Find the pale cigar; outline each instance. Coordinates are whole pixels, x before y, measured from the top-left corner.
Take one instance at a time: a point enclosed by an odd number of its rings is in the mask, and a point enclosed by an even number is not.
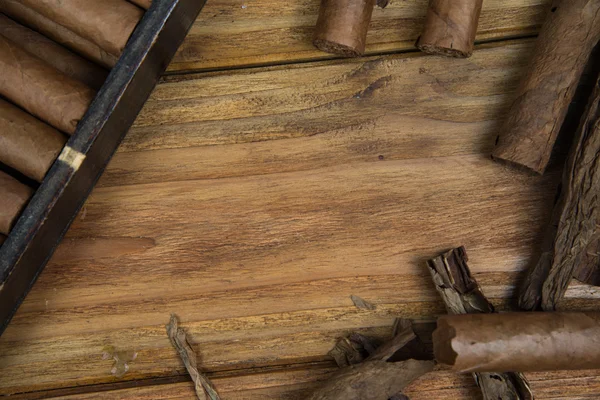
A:
[[[107,76],[108,72],[104,69],[89,61],[73,53],[64,47],[42,35],[16,22],[0,13],[0,35],[4,36],[26,51],[38,57],[66,75],[72,78],[76,79],[97,90],[101,87]]]
[[[81,37],[75,33],[31,9],[25,6],[18,0],[2,0],[0,3],[0,11],[17,21],[44,35],[65,47],[102,66],[109,69],[116,64],[118,57],[108,53],[96,44]]]
[[[95,94],[93,90],[82,83],[67,76],[31,54],[21,49],[11,41],[0,35],[0,94],[30,113],[65,133],[72,134],[93,99]]]
[[[138,7],[124,0],[104,0],[100,1],[80,0],[20,0],[23,4],[61,25],[96,44],[109,53],[116,56],[120,56],[130,36],[143,15],[144,11]]]
[[[600,368],[600,313],[523,312],[521,313],[486,314],[471,314],[439,317],[437,329],[433,333],[434,354],[438,361],[452,366],[454,371],[465,372],[515,372],[594,369]]]
[[[66,137],[58,131],[6,101],[0,99],[0,146],[0,161],[29,177],[39,182],[43,179],[46,173],[62,149],[66,141]]]
[[[29,199],[33,192],[31,188],[23,184],[14,178],[0,170],[0,234],[8,235],[13,225]]]

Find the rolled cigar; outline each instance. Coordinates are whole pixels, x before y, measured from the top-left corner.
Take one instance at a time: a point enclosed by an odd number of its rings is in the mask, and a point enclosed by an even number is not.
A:
[[[422,51],[429,54],[436,54],[463,58],[470,57],[473,51],[475,38],[482,6],[483,0],[430,0],[423,31],[417,42],[416,46]]]
[[[313,43],[315,47],[325,52],[346,56],[358,56],[364,54],[368,28],[371,18],[373,9],[375,4],[375,0],[321,0],[318,18]]]
[[[0,233],[3,234],[8,235],[14,223],[29,199],[33,192],[31,188],[23,184],[14,178],[0,170]]]
[[[110,54],[118,57],[122,52],[129,38],[143,14],[143,10],[124,0],[106,0],[100,1],[78,0],[20,0],[23,4],[99,46]]]
[[[97,90],[101,87],[107,76],[108,72],[104,69],[89,61],[73,53],[62,46],[42,35],[16,22],[0,13],[0,35],[4,36],[23,49],[46,62],[69,77],[76,79]]]
[[[488,314],[471,314],[439,317],[437,329],[433,333],[434,356],[438,361],[452,366],[453,371],[463,372],[512,371],[520,372],[537,371],[595,369],[600,367],[600,313],[579,313],[524,312],[520,313]]]
[[[66,141],[66,137],[53,128],[4,100],[0,99],[0,143],[0,161],[39,182],[43,179],[46,173],[62,149]]]
[[[81,37],[75,33],[40,14],[24,5],[18,0],[2,0],[0,3],[0,11],[17,21],[37,31],[65,47],[108,69],[112,68],[116,63],[118,57],[108,53],[96,44]]]
[[[86,111],[94,96],[94,91],[82,83],[65,75],[31,54],[21,49],[11,41],[0,35],[0,94],[4,96],[30,113],[65,133],[72,134]]]
[[[544,172],[550,158],[555,141],[560,130],[588,59],[595,45],[600,39],[600,0],[554,0],[551,6],[551,11],[540,32],[529,69],[521,83],[501,130],[492,157],[528,168],[540,174]]]
[[[137,5],[141,7],[146,10],[147,10],[150,8],[152,1],[153,0],[130,0],[132,3]]]

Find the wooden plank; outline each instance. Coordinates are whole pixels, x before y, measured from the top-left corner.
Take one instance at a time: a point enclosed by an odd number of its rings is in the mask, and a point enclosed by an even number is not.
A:
[[[160,85],[109,169],[103,184],[95,189],[64,241],[0,340],[0,395],[159,377],[179,376],[185,372],[164,331],[170,312],[178,312],[200,355],[202,368],[212,372],[323,360],[336,338],[356,329],[385,337],[396,315],[428,319],[443,311],[423,261],[443,249],[463,244],[468,248],[473,271],[488,296],[504,307],[520,271],[530,264],[553,202],[557,173],[542,177],[522,175],[490,161],[486,154],[495,137],[496,122],[507,105],[532,43],[482,48],[470,61],[417,56],[306,64],[287,69],[271,68],[248,72],[200,74],[191,80],[177,79]],[[113,360],[101,357],[108,347],[137,354],[124,377],[112,375]],[[354,293],[377,305],[376,311],[356,310],[348,296]],[[573,307],[590,302],[576,293],[569,299]],[[186,162],[193,159],[208,160],[204,165]],[[153,157],[157,170],[146,162]]]
[[[359,59],[237,72],[195,75],[196,79],[167,82],[158,86],[124,141],[98,185],[107,186],[198,179],[210,179],[306,170],[343,164],[455,155],[488,153],[494,145],[496,124],[507,108],[534,43],[529,40],[512,45],[480,47],[471,59],[465,60],[426,56],[391,56]]]
[[[169,68],[172,72],[186,70],[227,68],[332,58],[331,55],[317,51],[312,45],[312,37],[318,13],[319,0],[298,0],[284,2],[273,0],[209,0]],[[367,39],[367,54],[413,50],[415,42],[421,32],[428,0],[416,0],[404,1],[392,1],[385,9],[375,8]],[[486,0],[483,6],[477,38],[480,41],[534,34],[539,30],[550,0]]]
[[[316,368],[238,377],[213,378],[213,381],[223,400],[284,399],[303,399],[335,370],[331,368]],[[600,370],[587,371],[532,373],[527,375],[537,399],[590,399],[600,397]],[[445,370],[439,370],[424,376],[409,386],[405,392],[411,399],[418,400],[468,400],[480,397],[480,393],[470,375],[457,375]],[[193,384],[186,382],[181,383],[151,386],[73,396],[52,397],[57,400],[65,400],[80,399],[84,400],[105,399],[109,400],[125,398],[135,400],[151,399],[180,400],[194,398]]]

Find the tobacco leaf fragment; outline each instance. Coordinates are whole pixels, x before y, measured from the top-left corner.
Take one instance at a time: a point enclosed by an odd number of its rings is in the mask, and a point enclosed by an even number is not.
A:
[[[494,312],[494,308],[483,294],[476,280],[472,277],[467,263],[468,259],[465,249],[462,245],[428,261],[427,265],[438,292],[441,296],[449,314],[490,313]],[[526,378],[521,373],[473,373],[475,380],[482,392],[484,400],[528,400],[534,398]]]
[[[399,331],[395,333],[391,340],[387,341],[376,349],[367,357],[366,361],[379,360],[387,361],[399,350],[416,338],[416,336],[412,328],[410,321],[401,319]]]
[[[535,310],[541,308],[545,310],[554,310],[565,292],[573,276],[586,283],[598,285],[600,281],[600,261],[599,257],[600,243],[600,215],[598,211],[597,200],[600,195],[600,79],[598,79],[575,137],[563,175],[560,198],[555,206],[543,246],[542,253],[538,262],[528,273],[521,287],[519,298],[519,306],[526,310]]]
[[[409,360],[396,363],[390,363],[380,360],[373,360],[344,368],[339,371],[321,387],[314,392],[308,399],[313,400],[387,400],[401,392],[411,382],[424,374],[433,370],[434,365],[433,361],[425,361]]]
[[[350,297],[355,306],[360,309],[372,310],[376,310],[376,306],[360,297],[355,295],[351,295]]]
[[[170,322],[166,326],[167,333],[171,342],[178,352],[184,364],[194,383],[197,397],[201,400],[220,400],[219,396],[211,382],[203,373],[198,370],[197,363],[197,357],[190,344],[183,328],[178,327],[178,319],[175,314],[171,314]]]

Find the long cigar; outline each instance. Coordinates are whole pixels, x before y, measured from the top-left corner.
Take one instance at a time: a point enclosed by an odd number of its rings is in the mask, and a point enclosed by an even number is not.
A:
[[[423,33],[418,40],[416,46],[421,50],[430,54],[437,54],[462,58],[471,56],[473,49],[483,0],[430,0]]]
[[[3,234],[8,235],[14,223],[32,194],[33,190],[27,186],[21,183],[17,180],[4,172],[0,171],[0,233]]]
[[[317,48],[325,52],[347,56],[358,56],[363,54],[365,49],[367,33],[372,14],[373,9],[375,5],[375,0],[321,0],[318,18],[313,43]]]
[[[153,0],[128,0],[131,2],[147,10],[150,8],[152,1]]]
[[[51,20],[31,9],[25,6],[18,0],[2,0],[0,3],[0,11],[17,21],[37,31],[65,47],[108,69],[112,68],[117,63],[117,57],[108,53],[102,49],[96,44],[81,37],[75,33]]]
[[[509,371],[525,372],[530,371],[567,370],[593,369],[600,368],[600,313],[573,313],[529,312],[527,313],[477,314],[446,316],[438,318],[438,326],[433,335],[434,354],[438,361],[452,366],[454,371],[465,372]]]
[[[51,165],[65,144],[66,137],[53,128],[4,100],[0,99],[0,146],[0,162],[12,167],[27,176],[39,182],[43,179]]]
[[[556,0],[551,3],[550,13],[541,30],[528,72],[518,88],[516,98],[509,111],[498,138],[497,145],[492,154],[493,158],[503,160],[526,167],[542,175],[547,165],[555,142],[588,59],[594,47],[600,39],[600,0]]]
[[[65,4],[65,0],[20,0],[23,4],[61,25],[96,44],[109,53],[115,56],[120,56],[129,38],[143,14],[143,10],[124,0],[104,0],[100,1],[78,0],[70,0]]]
[[[0,94],[47,123],[64,132],[70,134],[74,132],[78,122],[82,118],[94,96],[94,91],[82,83],[63,74],[38,58],[21,49],[9,40],[0,35]]]
[[[38,57],[66,75],[78,80],[97,90],[101,87],[107,76],[108,72],[104,69],[89,61],[73,53],[62,46],[42,35],[16,22],[0,13],[0,35],[4,36],[23,49],[32,54]]]

